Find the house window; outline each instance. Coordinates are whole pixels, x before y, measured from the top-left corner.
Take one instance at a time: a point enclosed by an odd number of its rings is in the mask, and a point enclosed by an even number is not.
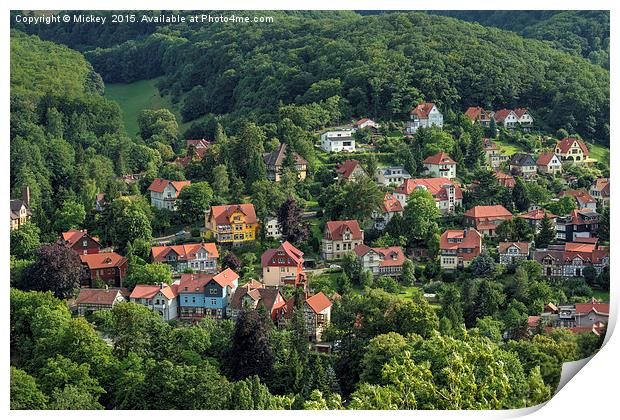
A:
[[[218,293],[217,294],[218,290],[216,289],[210,289],[209,291],[210,295],[217,295]]]
[[[216,305],[217,303],[217,299],[211,299],[211,303],[212,305]]]

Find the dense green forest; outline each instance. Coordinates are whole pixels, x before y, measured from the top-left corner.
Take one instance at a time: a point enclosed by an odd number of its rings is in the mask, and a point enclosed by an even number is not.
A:
[[[561,51],[546,43],[524,38],[514,33],[424,13],[394,13],[364,16],[341,12],[327,20],[324,15],[276,15],[276,24],[248,24],[231,31],[227,25],[160,25],[154,33],[114,45],[103,43],[97,48],[85,51],[85,56],[106,82],[126,82],[163,76],[159,86],[161,92],[171,97],[181,110],[184,120],[189,121],[210,113],[227,114],[231,121],[248,118],[261,123],[278,122],[280,104],[317,105],[332,98],[343,119],[364,115],[385,119],[404,119],[412,105],[423,99],[436,102],[443,111],[462,112],[467,106],[476,105],[495,108],[524,106],[530,108],[541,124],[555,130],[563,128],[604,144],[609,144],[609,72],[583,59]],[[49,30],[40,35],[62,43],[66,29],[57,33]]]
[[[609,48],[610,24],[609,11],[438,11],[432,13],[478,23],[485,26],[491,26],[515,32],[526,37],[546,41],[556,48],[588,59],[592,62],[609,69]]]

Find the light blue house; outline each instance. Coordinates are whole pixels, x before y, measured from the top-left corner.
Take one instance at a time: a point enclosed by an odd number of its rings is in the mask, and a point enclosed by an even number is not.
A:
[[[232,269],[228,268],[218,274],[196,273],[182,275],[178,289],[179,318],[184,319],[197,319],[205,317],[209,317],[215,319],[222,319],[226,313],[226,309],[234,292],[238,285],[239,276]]]

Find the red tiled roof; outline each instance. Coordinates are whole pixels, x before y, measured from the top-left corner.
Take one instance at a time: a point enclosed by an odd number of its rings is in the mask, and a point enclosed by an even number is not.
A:
[[[75,302],[77,304],[91,304],[112,305],[120,292],[123,296],[127,290],[116,288],[103,289],[99,289],[81,288],[78,296]]]
[[[357,220],[346,220],[342,221],[328,221],[326,225],[326,230],[330,233],[332,240],[342,240],[345,227],[349,229],[351,233],[351,237],[353,240],[362,239],[363,235],[358,223]]]
[[[150,186],[149,185],[148,191],[152,191],[162,193],[169,184],[173,186],[176,191],[177,198],[182,188],[190,185],[192,181],[172,181],[164,179],[159,178],[155,178]]]
[[[71,247],[85,236],[91,237],[90,238],[99,244],[98,238],[92,237],[88,234],[87,230],[81,230],[71,229],[68,231],[62,233],[62,237],[69,247]]]
[[[480,218],[503,218],[512,219],[512,214],[504,206],[500,205],[491,205],[487,206],[476,206],[470,209],[464,213],[465,216],[477,219]]]
[[[223,271],[215,275],[212,279],[217,282],[220,286],[224,287],[228,286],[233,287],[235,281],[239,279],[239,275],[231,269],[229,267]]]
[[[184,292],[189,293],[204,292],[204,287],[212,280],[218,283],[222,287],[231,286],[229,287],[234,288],[234,281],[238,280],[239,276],[234,271],[229,268],[217,274],[199,273],[182,274],[178,287],[178,293]]]
[[[447,230],[440,236],[440,249],[445,250],[454,250],[466,248],[469,249],[476,249],[479,251],[471,254],[478,255],[482,245],[482,237],[476,229],[468,229],[467,231],[461,230]],[[460,239],[460,242],[453,242]]]
[[[371,248],[364,244],[360,244],[353,250],[359,258],[360,257],[366,254],[371,250],[383,256],[383,260],[381,261],[380,266],[402,266],[405,261],[405,256],[402,250],[402,248],[397,246],[380,248]]]
[[[302,264],[303,262],[303,257],[304,253],[295,247],[287,241],[283,242],[280,246],[281,247],[269,249],[264,252],[261,257],[261,263],[262,267],[270,266],[271,262],[275,255],[281,252],[288,258],[290,258],[295,265]]]
[[[500,171],[495,171],[495,175],[498,180],[499,184],[507,188],[512,188],[515,186],[516,182],[513,176],[504,173]]]
[[[513,112],[512,110],[508,109],[503,109],[496,111],[494,115],[494,118],[496,122],[501,122],[505,120],[508,116],[509,114]]]
[[[568,153],[575,141],[579,144],[578,145],[582,150],[584,155],[589,155],[589,150],[585,144],[582,140],[570,137],[559,140],[556,144],[556,149],[560,148],[560,153],[564,154]]]
[[[246,222],[244,223],[251,224],[256,223],[257,219],[255,211],[253,204],[232,204],[228,205],[211,206],[211,216],[215,221],[217,225],[226,225],[230,224],[229,217],[236,212],[242,212],[246,217]]]
[[[540,166],[545,166],[549,165],[549,164],[555,155],[555,153],[551,152],[547,152],[549,153],[544,153],[536,160],[536,164]]]
[[[586,253],[591,253],[596,249],[596,245],[594,244],[582,243],[576,243],[568,242],[566,243],[565,244],[565,249],[566,251]]]
[[[345,160],[344,162],[337,167],[336,171],[340,174],[341,174],[344,179],[348,179],[351,175],[355,169],[355,168],[359,166],[360,162],[356,160]]]
[[[610,182],[609,178],[599,178],[595,181],[594,188],[598,191],[599,191],[602,197],[609,197],[610,195]]]
[[[518,215],[517,217],[525,219],[536,220],[542,220],[546,212],[547,216],[547,217],[552,219],[557,217],[557,216],[547,211],[540,209],[536,209],[538,210],[533,210],[529,212]]]
[[[176,297],[177,293],[178,285],[172,285],[174,286],[166,285],[162,286],[158,285],[136,285],[131,294],[129,298],[140,299],[144,298],[147,299],[152,299],[159,291],[168,299],[172,299]]]
[[[463,197],[461,188],[456,184],[447,178],[422,178],[414,179],[413,178],[404,180],[402,184],[394,192],[409,196],[416,188],[423,188],[430,192],[436,201],[448,200],[448,195],[444,186],[448,184],[453,185],[455,189],[454,195],[457,200]]]
[[[89,269],[103,269],[113,267],[119,267],[128,261],[126,258],[114,252],[109,252],[107,253],[89,254],[83,255],[79,255],[82,262],[87,265]]]
[[[383,213],[400,212],[404,211],[403,207],[399,200],[394,197],[392,193],[385,193],[384,200],[382,204],[381,209]]]
[[[470,107],[465,111],[464,115],[474,121],[477,119],[484,110],[480,107]]]
[[[357,121],[356,121],[354,125],[358,126],[370,120],[369,118],[363,118],[361,119]]]
[[[519,119],[526,113],[528,112],[527,108],[517,108],[513,110],[515,114],[516,114]]]
[[[516,246],[519,250],[521,255],[522,254],[528,254],[529,252],[529,248],[530,244],[526,242],[499,242],[498,249],[499,253],[501,254],[505,253],[507,249],[513,247],[511,246]]]
[[[483,138],[483,148],[486,150],[499,150],[499,147],[493,142],[488,138]]]
[[[540,319],[540,316],[528,316],[528,326],[532,328],[537,327],[538,323]]]
[[[321,312],[332,305],[332,303],[323,292],[319,292],[319,293],[312,296],[306,299],[306,302],[311,309],[317,314]]]
[[[574,243],[593,244],[597,244],[599,238],[597,237],[591,237],[593,238],[587,237],[575,237],[573,241]]]
[[[421,119],[427,119],[428,115],[431,111],[433,109],[434,105],[433,103],[429,103],[423,102],[415,107],[410,113],[411,115],[415,115],[419,117]]]
[[[151,254],[155,262],[166,262],[166,256],[171,252],[178,254],[178,260],[185,261],[194,260],[198,251],[202,248],[204,248],[208,254],[210,258],[218,258],[219,254],[215,243],[196,243],[192,244],[187,244],[159,246],[155,246],[151,248]]]
[[[444,164],[456,164],[456,163],[448,154],[443,151],[440,152],[434,155],[428,157],[422,162],[425,164],[433,164],[437,165]]]
[[[575,198],[581,207],[585,207],[585,205],[589,204],[596,203],[596,199],[589,194],[585,189],[580,189],[576,190],[569,190],[563,191],[558,194],[558,198],[566,196],[571,196]]]
[[[598,314],[605,315],[609,315],[609,303],[590,302],[588,303],[579,303],[575,304],[576,315],[582,315],[587,314],[593,311]]]

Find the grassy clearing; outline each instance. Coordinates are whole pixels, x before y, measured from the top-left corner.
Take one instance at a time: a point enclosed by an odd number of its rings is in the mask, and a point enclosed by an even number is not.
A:
[[[609,302],[610,293],[607,291],[597,290],[593,290],[593,297],[598,300],[604,302]]]
[[[595,159],[600,162],[604,163],[609,164],[610,160],[610,150],[603,146],[596,144],[590,144],[588,147],[590,151],[590,158]]]
[[[172,104],[169,99],[160,95],[156,86],[158,79],[142,80],[127,84],[125,83],[107,84],[105,96],[117,102],[120,106],[122,110],[124,123],[126,132],[131,136],[135,135],[138,131],[137,119],[139,112],[145,109],[155,109],[166,108],[174,112],[178,122],[180,122],[181,118],[179,113]]]

